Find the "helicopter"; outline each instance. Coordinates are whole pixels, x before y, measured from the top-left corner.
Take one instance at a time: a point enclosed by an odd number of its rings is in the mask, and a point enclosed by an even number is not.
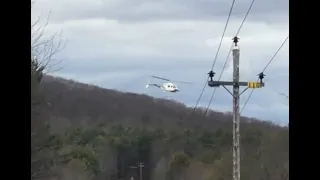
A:
[[[145,88],[149,88],[147,87],[152,86],[159,88],[163,90],[163,92],[168,92],[175,93],[180,91],[177,85],[172,82],[178,83],[189,84],[194,84],[190,82],[174,81],[172,81],[168,79],[156,76],[152,76],[150,77],[166,81],[168,82],[161,84],[150,84],[150,82],[148,78],[148,83]]]

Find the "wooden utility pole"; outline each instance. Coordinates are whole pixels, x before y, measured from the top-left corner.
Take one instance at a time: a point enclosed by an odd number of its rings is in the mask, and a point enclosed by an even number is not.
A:
[[[240,130],[240,122],[239,103],[240,99],[239,90],[239,62],[240,50],[238,46],[237,45],[237,39],[235,36],[234,40],[235,42],[235,46],[233,50],[233,83],[234,81],[233,88],[233,138],[233,179],[236,180],[240,180]]]
[[[129,166],[129,168],[134,169],[139,168],[136,166]],[[131,176],[130,180],[134,180],[133,176]]]
[[[262,81],[264,75],[261,73],[258,75],[260,80],[260,82],[253,81],[249,82],[239,81],[239,64],[240,50],[238,45],[237,45],[239,38],[234,36],[233,40],[234,44],[233,53],[233,81],[213,81],[213,77],[215,73],[211,70],[208,74],[209,74],[210,79],[207,84],[211,87],[216,87],[223,86],[233,97],[233,180],[240,180],[240,114],[239,109],[240,95],[244,92],[249,88],[260,88],[264,86],[264,84]],[[240,86],[245,86],[248,87],[241,92],[242,93],[239,92],[240,88]],[[226,86],[233,86],[233,93],[226,88]]]

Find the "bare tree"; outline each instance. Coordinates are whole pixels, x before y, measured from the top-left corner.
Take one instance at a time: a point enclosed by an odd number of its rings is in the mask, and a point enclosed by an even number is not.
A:
[[[58,65],[62,62],[54,57],[55,55],[63,50],[65,46],[67,41],[65,41],[61,38],[62,32],[58,32],[51,35],[48,35],[45,31],[48,25],[50,17],[50,12],[45,19],[45,23],[43,24],[40,23],[41,16],[31,23],[31,153],[31,179],[36,179],[44,177],[49,175],[49,171],[51,167],[54,163],[57,158],[57,156],[52,149],[48,147],[48,143],[50,143],[53,136],[50,132],[50,129],[45,128],[44,121],[43,121],[46,117],[39,115],[37,109],[43,101],[38,91],[39,89],[39,85],[42,79],[43,73],[48,73],[56,71],[60,69],[57,65]],[[31,3],[32,9],[35,4],[35,0]]]
[[[42,16],[38,16],[35,20],[32,20],[31,27],[31,61],[32,61],[36,64],[38,68],[40,68],[47,73],[58,71],[62,68],[57,66],[63,62],[60,60],[55,58],[55,55],[60,52],[64,49],[67,42],[67,40],[63,40],[62,35],[62,31],[49,35],[45,33],[49,23],[51,12],[51,10],[46,17],[44,22],[43,24],[41,20]],[[31,8],[33,8],[36,3],[37,2],[33,1],[31,3]]]
[[[43,76],[42,74],[55,72],[61,69],[61,60],[55,56],[64,49],[67,42],[67,40],[62,38],[62,31],[51,34],[47,33],[46,31],[48,28],[51,12],[49,12],[47,16],[40,15],[36,18],[32,19],[31,28],[31,110],[33,111],[40,103],[39,97],[38,88]],[[36,0],[30,2],[33,9],[36,3]],[[45,17],[43,22],[41,19]]]

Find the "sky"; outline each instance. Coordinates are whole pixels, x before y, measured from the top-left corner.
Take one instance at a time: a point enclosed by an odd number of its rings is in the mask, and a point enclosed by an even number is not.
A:
[[[196,103],[213,64],[230,8],[233,0],[70,0],[37,0],[32,7],[32,22],[40,16],[39,26],[44,25],[50,11],[50,17],[43,37],[49,37],[55,33],[62,32],[61,41],[67,40],[66,47],[54,57],[63,61],[60,65],[62,69],[52,74],[78,81],[97,85],[106,88],[129,92],[142,93],[161,98],[170,98],[193,107]],[[257,74],[261,72],[289,34],[288,11],[288,0],[256,0],[239,34],[240,60],[240,81],[253,81],[257,80]],[[265,87],[254,91],[242,115],[270,121],[283,125],[288,123],[289,117],[288,99],[278,93],[289,95],[289,39],[265,71]],[[215,79],[219,77],[231,46],[234,37],[251,3],[251,0],[236,0],[216,61],[213,71],[217,73]],[[144,89],[151,75],[158,76],[178,81],[191,81],[193,85],[179,84],[180,93],[165,93],[158,89],[152,88]],[[232,96],[221,86],[216,92],[212,102],[210,108],[219,111],[232,111]],[[207,86],[200,101],[199,106],[207,107],[209,100],[214,89]],[[230,56],[221,80],[232,80],[232,57]],[[250,93],[249,89],[240,96],[240,108],[242,108]],[[163,83],[163,81],[150,79],[152,83]]]

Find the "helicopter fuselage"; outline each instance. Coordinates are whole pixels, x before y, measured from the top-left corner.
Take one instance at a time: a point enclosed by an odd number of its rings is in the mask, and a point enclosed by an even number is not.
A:
[[[177,86],[177,85],[174,84],[169,82],[170,83],[163,83],[161,87],[163,90],[170,92],[178,92],[179,90]]]

